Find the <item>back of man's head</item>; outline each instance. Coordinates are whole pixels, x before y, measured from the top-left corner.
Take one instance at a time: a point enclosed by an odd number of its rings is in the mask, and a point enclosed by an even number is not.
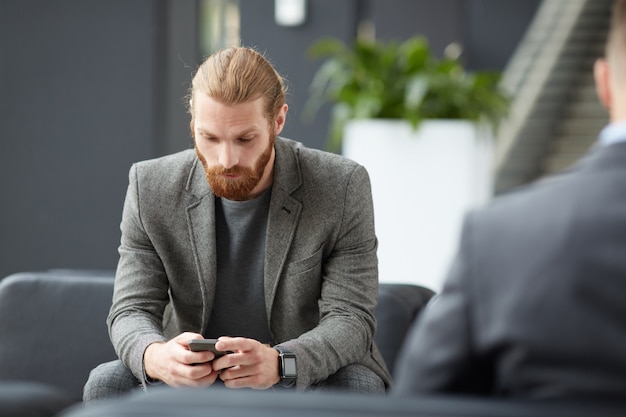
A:
[[[615,74],[620,79],[626,79],[626,74],[623,73],[626,69],[626,0],[614,0],[609,34],[606,47],[606,56],[613,70],[618,72]]]
[[[626,121],[626,0],[614,0],[612,8],[612,15],[610,23],[610,27],[605,50],[605,58],[597,60],[594,66],[594,77],[599,100],[609,111],[611,122],[617,122]]]

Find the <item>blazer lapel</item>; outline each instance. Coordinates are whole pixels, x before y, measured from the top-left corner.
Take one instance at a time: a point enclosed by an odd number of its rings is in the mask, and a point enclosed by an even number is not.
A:
[[[213,305],[213,294],[215,293],[216,281],[215,203],[215,197],[207,183],[204,170],[197,159],[191,170],[187,188],[194,196],[194,200],[187,208],[187,216],[189,237],[196,267],[198,280],[203,303],[203,312],[200,333],[206,328]]]
[[[302,208],[301,202],[290,195],[302,185],[302,180],[295,149],[283,139],[277,137],[275,145],[276,153],[274,172],[274,179],[268,219],[265,260],[264,283],[267,314],[271,318],[271,311],[279,278],[293,240]],[[216,283],[215,198],[206,180],[205,171],[197,159],[191,170],[186,189],[193,194],[193,201],[187,208],[188,231],[202,295],[203,305],[202,330],[206,327],[212,307]]]
[[[301,186],[302,180],[297,158],[294,149],[286,143],[281,138],[277,138],[275,143],[276,155],[274,171],[274,179],[268,219],[266,242],[264,282],[267,317],[270,318],[278,281],[283,269],[290,248],[293,240],[302,208],[302,203],[290,195]]]

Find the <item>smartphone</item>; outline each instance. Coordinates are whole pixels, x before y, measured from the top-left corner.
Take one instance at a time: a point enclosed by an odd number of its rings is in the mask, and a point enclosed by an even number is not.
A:
[[[210,351],[214,353],[216,358],[220,357],[224,355],[233,352],[228,352],[220,351],[215,348],[216,339],[194,339],[189,341],[189,349],[194,352],[203,351]]]

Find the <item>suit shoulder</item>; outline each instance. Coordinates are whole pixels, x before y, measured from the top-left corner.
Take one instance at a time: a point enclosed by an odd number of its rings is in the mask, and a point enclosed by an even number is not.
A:
[[[137,177],[137,181],[144,187],[153,187],[161,189],[166,189],[172,187],[177,189],[184,188],[187,181],[197,159],[195,151],[190,149],[173,154],[157,158],[136,162],[130,170],[134,169]]]
[[[196,157],[195,150],[190,149],[157,158],[155,158],[136,162],[134,165],[143,170],[159,170],[159,169],[176,167],[189,166],[195,161]]]
[[[577,188],[576,183],[578,177],[575,172],[560,172],[539,179],[533,182],[515,188],[494,198],[493,202],[486,208],[497,210],[506,210],[515,207],[530,207],[538,205],[542,205],[543,201],[553,202],[558,195],[564,197]]]
[[[519,236],[529,234],[536,233],[561,226],[565,226],[573,211],[577,210],[581,198],[585,199],[583,191],[586,187],[580,182],[585,180],[575,171],[555,174],[548,176],[495,197],[487,206],[470,211],[469,216],[471,223],[479,223],[483,226],[490,225],[489,229],[498,232],[508,231]]]
[[[288,139],[281,138],[282,142],[291,149],[296,157],[301,168],[305,174],[313,172],[317,174],[336,175],[342,172],[347,174],[352,172],[358,167],[362,167],[358,163],[343,156],[329,152],[317,149],[307,147],[299,142]]]

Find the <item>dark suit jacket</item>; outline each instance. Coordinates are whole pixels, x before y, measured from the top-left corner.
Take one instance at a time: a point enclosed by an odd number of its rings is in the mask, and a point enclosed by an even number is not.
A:
[[[270,330],[275,342],[295,353],[298,366],[297,387],[305,387],[325,379],[347,364],[359,363],[373,370],[388,384],[390,377],[383,360],[373,341],[378,282],[373,206],[368,174],[362,166],[340,156],[307,148],[296,142],[277,137],[275,167],[267,229],[264,280],[265,300]],[[186,331],[202,333],[210,317],[216,281],[215,220],[215,197],[208,184],[204,170],[192,149],[177,154],[133,165],[121,223],[122,237],[112,305],[108,320],[112,342],[121,360],[139,379],[143,380],[143,354],[148,344],[168,339]]]
[[[442,293],[428,306],[414,330],[399,362],[394,394],[443,393],[472,394],[537,399],[591,399],[626,396],[626,142],[594,150],[572,171],[495,200],[489,207],[469,214],[465,221],[458,254]]]

